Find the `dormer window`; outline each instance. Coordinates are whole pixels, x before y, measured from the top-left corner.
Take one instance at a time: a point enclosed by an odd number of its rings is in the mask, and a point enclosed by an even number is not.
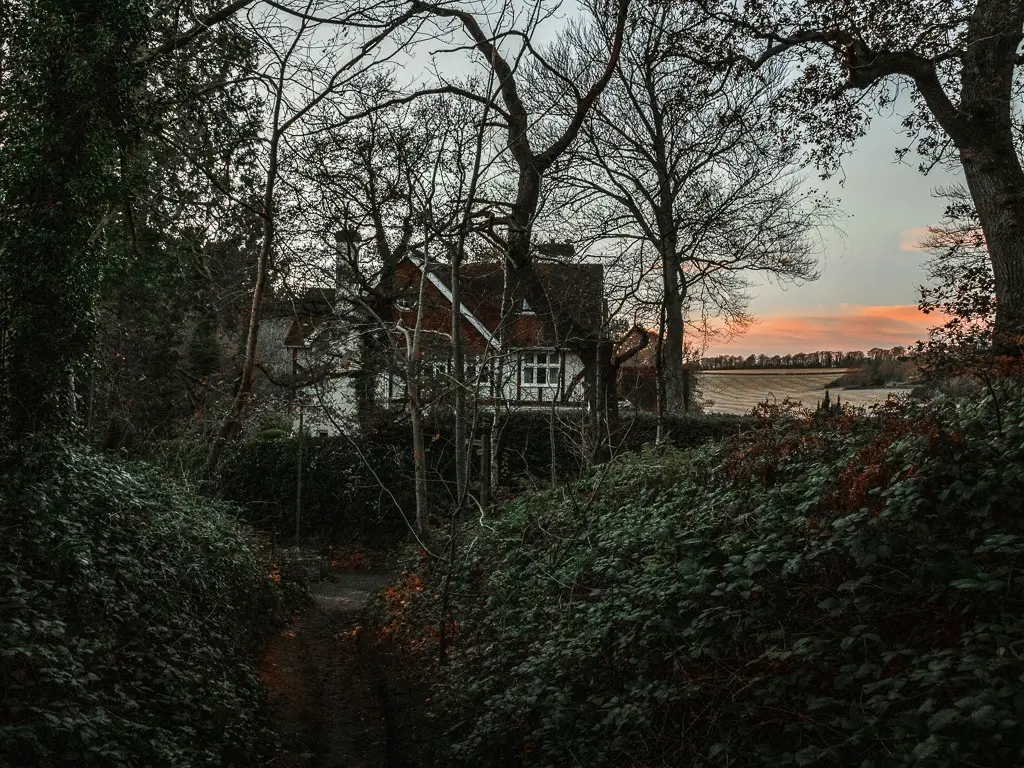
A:
[[[522,315],[534,315],[535,313],[531,307],[526,299],[524,297],[522,304]]]

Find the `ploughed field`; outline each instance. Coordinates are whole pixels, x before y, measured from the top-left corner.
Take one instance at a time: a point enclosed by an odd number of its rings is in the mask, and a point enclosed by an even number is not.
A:
[[[780,402],[786,398],[802,402],[805,407],[813,408],[825,397],[826,385],[843,375],[844,369],[802,369],[798,370],[764,370],[704,371],[697,374],[702,399],[705,404],[704,410],[711,413],[742,414],[749,412],[755,405],[766,400]],[[911,390],[906,387],[884,387],[864,389],[828,388],[833,402],[838,394],[844,403],[860,406],[868,406],[885,401],[890,393],[906,393]]]

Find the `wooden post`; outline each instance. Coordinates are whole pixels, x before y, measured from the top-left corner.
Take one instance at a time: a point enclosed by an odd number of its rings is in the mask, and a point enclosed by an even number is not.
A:
[[[486,428],[481,432],[480,443],[480,504],[485,507],[489,504],[489,497],[491,478],[491,430]]]
[[[295,545],[298,546],[300,535],[301,509],[302,483],[303,457],[304,427],[304,414],[302,404],[299,404],[298,450],[297,477],[295,517]]]

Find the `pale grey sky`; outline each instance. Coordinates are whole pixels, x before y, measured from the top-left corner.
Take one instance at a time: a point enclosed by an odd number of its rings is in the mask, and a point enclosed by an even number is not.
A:
[[[833,311],[843,304],[880,305],[904,305],[917,303],[917,287],[923,280],[922,266],[926,255],[911,247],[927,226],[940,223],[946,203],[933,195],[933,190],[963,180],[958,176],[939,169],[924,177],[912,162],[897,163],[893,152],[904,140],[898,133],[899,117],[876,118],[868,134],[859,141],[854,152],[843,160],[843,173],[827,181],[814,180],[813,184],[839,200],[846,217],[838,222],[843,232],[826,232],[821,279],[816,282],[783,290],[776,286],[764,285],[757,289],[752,308],[755,313],[771,315],[790,312]]]

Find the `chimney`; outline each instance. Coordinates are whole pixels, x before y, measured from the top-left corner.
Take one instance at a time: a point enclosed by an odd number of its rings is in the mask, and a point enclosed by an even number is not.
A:
[[[335,288],[340,291],[344,289],[349,282],[348,276],[350,270],[358,268],[358,244],[361,239],[357,230],[353,228],[348,228],[335,233],[336,256],[335,261]]]
[[[547,242],[540,242],[536,244],[535,248],[538,253],[544,257],[562,263],[572,263],[575,259],[575,245],[569,241],[564,242],[551,241]]]

